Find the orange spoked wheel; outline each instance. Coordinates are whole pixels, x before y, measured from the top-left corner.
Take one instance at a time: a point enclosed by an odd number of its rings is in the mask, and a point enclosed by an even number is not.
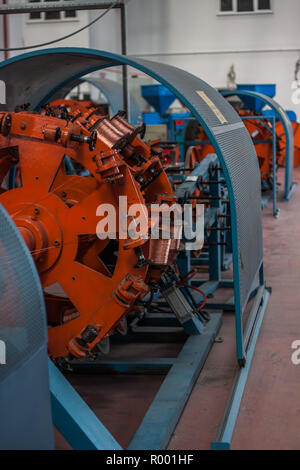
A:
[[[286,140],[285,133],[281,122],[276,122],[276,133],[278,145],[277,146],[277,156],[279,164],[284,167],[285,165]],[[293,131],[294,137],[294,167],[298,167],[300,164],[300,123],[292,122]]]
[[[273,167],[272,156],[273,158],[272,135],[272,130],[268,122],[269,121],[262,121],[258,119],[244,119],[243,122],[251,137],[257,154],[260,170],[262,185],[262,189],[271,189],[273,185],[272,171]],[[240,116],[249,116],[256,117],[249,111],[239,110]]]
[[[49,354],[54,359],[68,356],[83,357],[94,353],[116,329],[124,329],[124,319],[138,299],[142,299],[148,293],[150,280],[163,271],[171,255],[170,245],[161,263],[150,264],[151,243],[147,237],[122,237],[118,227],[114,239],[100,239],[97,230],[99,219],[97,208],[102,204],[108,204],[116,210],[118,220],[122,215],[119,211],[120,196],[127,196],[127,208],[134,204],[148,204],[157,200],[174,202],[175,198],[167,177],[156,154],[138,136],[144,129],[132,127],[121,114],[109,120],[87,110],[73,120],[69,113],[61,117],[33,114],[29,112],[9,113],[0,113],[0,180],[1,186],[0,201],[12,217],[34,258],[45,294],[49,327]],[[7,172],[16,166],[18,170],[18,178],[11,190],[7,185]],[[71,175],[66,162],[71,162],[75,169]]]

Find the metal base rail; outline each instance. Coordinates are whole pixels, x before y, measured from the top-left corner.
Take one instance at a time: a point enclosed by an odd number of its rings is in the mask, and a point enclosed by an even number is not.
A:
[[[240,368],[236,373],[220,427],[216,439],[211,445],[211,450],[230,450],[232,438],[239,412],[253,357],[257,341],[270,294],[269,290],[264,287],[259,289],[258,293],[249,316],[248,324],[246,328],[245,339],[246,362],[245,367]]]
[[[123,360],[108,360],[78,362],[76,369],[81,371],[85,369],[101,372],[156,374],[167,373],[163,382],[134,437],[129,445],[127,450],[158,450],[165,449],[169,442],[196,381],[203,367],[220,328],[222,323],[222,314],[213,314],[202,335],[189,336],[183,346],[177,358],[166,358]],[[97,449],[102,450],[121,450],[122,448],[53,363],[49,360],[50,383],[53,423],[73,448],[79,450]],[[148,330],[151,335],[152,328],[150,326]],[[171,334],[172,329],[169,325],[168,329]],[[179,329],[175,327],[175,334]]]

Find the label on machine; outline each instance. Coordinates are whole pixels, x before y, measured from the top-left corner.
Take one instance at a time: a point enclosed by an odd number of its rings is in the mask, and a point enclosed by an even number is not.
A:
[[[206,94],[204,91],[196,91],[196,92],[205,102],[210,108],[216,116],[222,125],[223,124],[228,123],[227,119],[225,117],[222,113],[212,101]]]

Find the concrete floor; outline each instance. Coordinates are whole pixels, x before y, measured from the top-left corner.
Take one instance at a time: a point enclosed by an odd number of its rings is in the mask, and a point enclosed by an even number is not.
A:
[[[281,211],[278,221],[273,218],[271,204],[263,213],[265,261],[265,275],[267,283],[273,290],[264,318],[232,442],[232,449],[300,449],[300,395],[299,391],[300,375],[300,366],[293,365],[291,359],[292,352],[291,345],[293,341],[300,340],[300,290],[299,281],[300,259],[300,218],[297,211],[300,204],[300,169],[295,169],[295,179],[299,184],[290,203],[279,203]],[[211,441],[215,438],[223,413],[236,368],[234,332],[234,316],[226,313],[220,333],[224,343],[215,343],[187,404],[169,445],[169,449],[191,450],[198,449],[209,449]],[[69,376],[70,381],[122,446],[126,447],[130,441],[163,380],[160,376],[76,376]],[[149,354],[153,357],[176,355],[179,346],[154,344],[141,347],[134,343],[125,349],[128,356]],[[56,448],[61,449],[69,448],[66,442],[56,431]]]

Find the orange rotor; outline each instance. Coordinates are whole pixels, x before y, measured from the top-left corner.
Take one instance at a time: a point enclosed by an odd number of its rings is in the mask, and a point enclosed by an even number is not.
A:
[[[136,300],[145,296],[149,289],[147,283],[164,269],[164,265],[149,266],[150,241],[144,238],[130,239],[121,239],[117,230],[116,240],[100,240],[95,232],[99,220],[97,209],[100,204],[111,204],[118,214],[120,196],[127,196],[128,206],[135,204],[147,204],[157,201],[159,196],[169,199],[170,203],[176,199],[158,158],[137,135],[142,130],[129,125],[122,115],[117,115],[111,120],[82,108],[82,114],[75,119],[63,118],[26,112],[0,114],[0,149],[5,156],[5,169],[0,163],[0,176],[17,163],[19,178],[17,187],[8,190],[3,176],[0,200],[16,224],[34,258],[45,293],[48,310],[49,335],[48,352],[53,359],[70,355],[83,357],[94,352],[98,345],[117,328],[122,320],[131,310]],[[75,174],[70,174],[66,164],[68,160],[76,169]],[[163,262],[167,265],[170,253],[167,252]],[[86,172],[87,176],[81,176],[82,169]]]

